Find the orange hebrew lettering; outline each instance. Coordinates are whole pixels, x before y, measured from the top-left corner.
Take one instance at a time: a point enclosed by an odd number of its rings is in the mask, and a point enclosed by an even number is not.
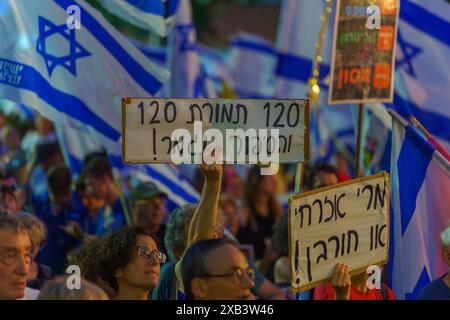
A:
[[[373,87],[376,89],[384,89],[389,88],[390,84],[391,65],[389,64],[376,64],[374,68],[374,78]]]
[[[392,50],[393,46],[394,34],[394,28],[391,26],[382,26],[379,31],[378,34],[377,49],[383,51],[388,51]]]

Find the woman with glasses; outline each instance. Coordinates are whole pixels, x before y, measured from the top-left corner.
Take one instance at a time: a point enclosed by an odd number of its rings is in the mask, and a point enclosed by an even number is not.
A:
[[[116,294],[113,299],[120,300],[146,300],[150,299],[150,293],[158,284],[160,269],[160,264],[166,262],[166,256],[159,251],[158,242],[157,238],[140,227],[126,227],[109,235],[105,240],[103,247],[103,252],[101,260],[104,265],[101,277],[115,290]]]

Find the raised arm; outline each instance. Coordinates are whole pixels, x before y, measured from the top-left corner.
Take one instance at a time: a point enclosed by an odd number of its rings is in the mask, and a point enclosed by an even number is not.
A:
[[[213,238],[215,236],[218,205],[221,187],[223,166],[217,164],[213,165],[201,164],[200,169],[204,176],[205,180],[199,204],[192,218],[189,228],[187,243],[185,251],[196,242],[201,240]],[[175,270],[177,277],[179,286],[182,286],[181,277],[181,266],[184,255],[184,252],[183,255],[176,265]]]
[[[189,229],[187,245],[187,249],[197,241],[207,239],[213,238],[216,228],[216,224],[219,196],[220,196],[222,176],[223,166],[216,164],[213,165],[201,164],[200,169],[205,178],[200,201],[192,219]]]

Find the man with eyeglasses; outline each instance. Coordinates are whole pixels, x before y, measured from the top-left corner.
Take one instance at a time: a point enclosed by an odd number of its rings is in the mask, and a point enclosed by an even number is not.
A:
[[[158,284],[160,269],[160,264],[165,262],[166,258],[165,254],[161,253],[158,248],[157,239],[151,234],[139,227],[126,227],[109,235],[105,240],[103,248],[104,252],[101,263],[104,265],[101,271],[100,277],[107,282],[116,292],[114,299],[119,300],[146,300],[150,299],[150,293]]]
[[[129,199],[131,204],[131,210],[133,225],[141,227],[148,232],[157,236],[161,244],[161,251],[166,253],[166,249],[162,240],[164,239],[165,231],[165,224],[162,223],[165,213],[165,204],[166,194],[160,190],[158,188],[153,182],[144,182],[139,184],[131,190]]]
[[[254,300],[251,290],[255,283],[255,270],[251,269],[244,254],[234,245],[222,239],[209,239],[198,241],[188,249],[183,259],[181,270],[185,296],[186,300]]]
[[[16,216],[2,212],[0,215],[0,300],[13,300],[23,298],[25,294],[26,283],[31,261],[31,243],[29,235],[26,229]]]

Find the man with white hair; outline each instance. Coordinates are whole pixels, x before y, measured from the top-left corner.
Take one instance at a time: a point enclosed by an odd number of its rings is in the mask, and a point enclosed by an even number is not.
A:
[[[419,295],[419,300],[450,300],[450,271],[447,274],[433,281],[423,288]],[[450,268],[450,224],[440,233],[441,247],[441,253],[444,260]]]
[[[22,223],[15,215],[0,212],[0,300],[10,300],[19,299],[24,297],[28,274],[31,261],[31,243],[29,235]]]

